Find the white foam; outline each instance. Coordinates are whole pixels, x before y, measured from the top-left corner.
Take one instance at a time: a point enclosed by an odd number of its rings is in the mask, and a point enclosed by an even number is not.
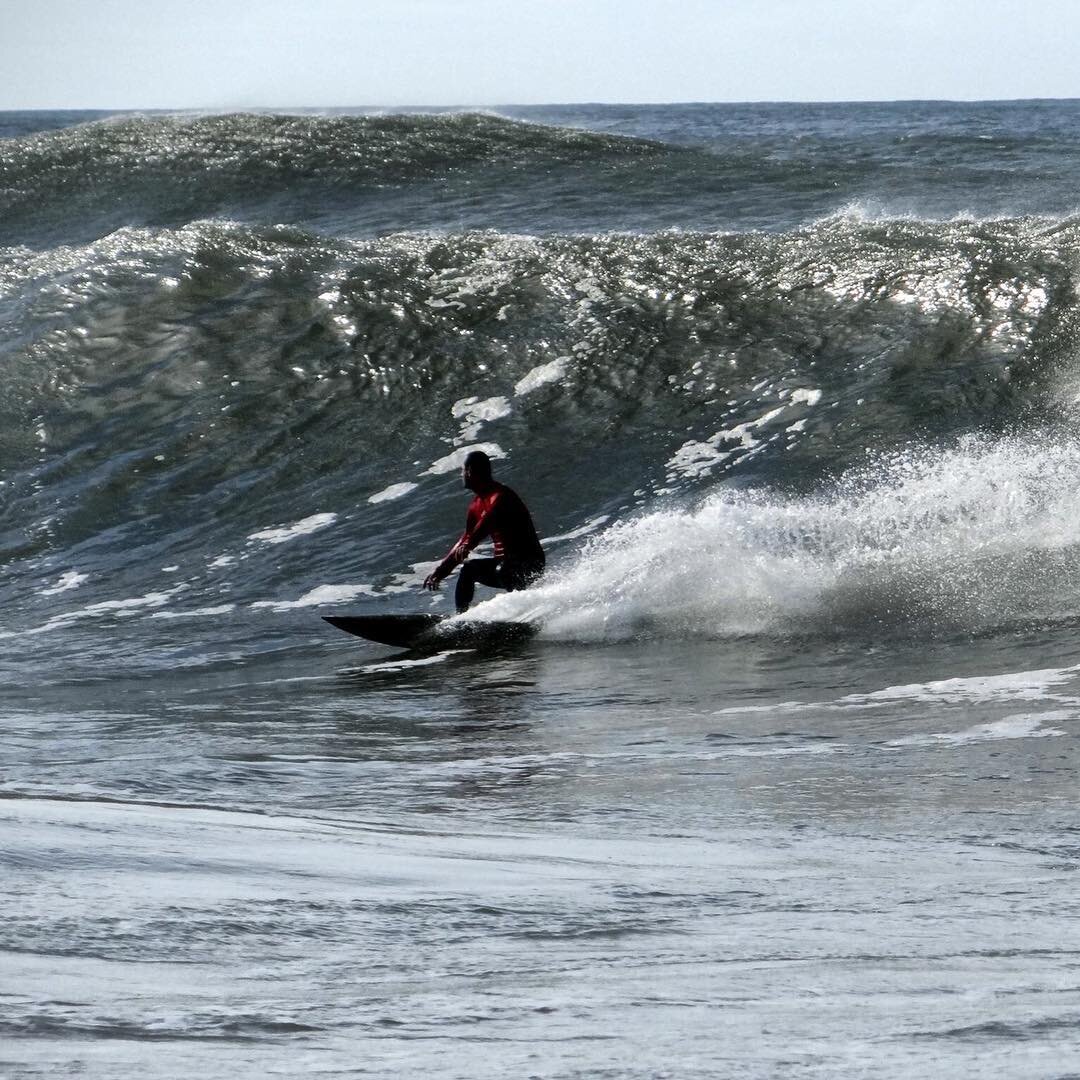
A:
[[[1053,692],[1054,688],[1076,681],[1080,676],[1080,666],[942,680],[893,686],[866,693],[850,694],[834,700],[822,702],[788,701],[762,706],[734,706],[718,710],[715,716],[760,713],[832,712],[852,709],[885,708],[903,701],[935,706],[1017,702],[1050,702],[1074,706],[1080,711],[1080,698]],[[1071,711],[1040,714],[1049,719],[1065,719],[1075,715]]]
[[[718,431],[704,441],[692,440],[685,442],[665,464],[670,473],[688,478],[696,478],[708,474],[712,469],[732,456],[735,450],[726,448],[736,446],[744,450],[752,451],[762,445],[762,441],[752,433],[770,424],[785,411],[788,405],[784,404],[770,410],[755,419]],[[796,391],[796,394],[810,392]]]
[[[986,741],[1058,737],[1068,734],[1061,729],[1043,727],[1043,722],[1077,719],[1077,712],[1052,711],[1043,713],[1014,715],[999,721],[978,725],[956,732],[947,732],[920,734],[889,741],[887,745],[894,747],[956,746]]]
[[[231,603],[222,605],[191,609],[186,611],[165,611],[155,612],[149,617],[157,619],[184,619],[214,616],[229,613],[236,609],[236,605]]]
[[[463,424],[454,440],[457,444],[476,441],[483,424],[511,415],[512,408],[507,398],[499,396],[481,400],[474,397],[462,399],[452,406],[452,412],[455,417],[463,420]]]
[[[693,504],[675,504],[617,522],[589,538],[574,560],[555,569],[533,590],[498,598],[500,618],[535,617],[545,624],[545,634],[589,639],[635,636],[646,623],[656,631],[707,636],[834,629],[849,623],[874,634],[877,627],[937,625],[970,629],[1080,609],[1080,514],[1080,441],[964,438],[951,451],[913,451],[882,460],[847,476],[830,490],[810,497],[786,497],[769,491],[721,489]],[[917,691],[941,696],[951,692],[945,685]],[[968,695],[977,691],[971,686],[950,690]]]
[[[697,755],[700,760],[710,760],[737,757],[742,758],[762,758],[813,755],[831,755],[847,752],[846,747],[821,745],[810,745],[806,746],[758,747],[735,747]]]
[[[426,657],[392,661],[370,664],[360,669],[356,669],[356,673],[364,674],[369,673],[382,673],[430,666],[444,663],[453,656],[466,653],[471,650],[448,650]]]
[[[618,522],[589,539],[574,562],[551,572],[535,588],[495,598],[491,617],[541,622],[547,636],[590,641],[634,636],[646,622],[654,633],[665,626],[676,635],[755,632],[771,624],[778,614],[816,607],[822,587],[821,572],[812,573],[791,554],[768,555],[749,526],[743,503],[727,501],[726,496],[694,510],[659,511]]]
[[[43,596],[53,596],[77,588],[88,580],[87,575],[74,571],[69,571],[61,575],[54,585],[46,589],[42,589],[39,594]]]
[[[258,601],[251,604],[253,609],[268,609],[276,611],[282,611],[348,602],[358,597],[376,595],[374,590],[369,584],[358,584],[354,585],[324,585],[316,587],[296,600],[288,601]]]
[[[305,535],[309,535],[333,524],[337,519],[337,513],[321,513],[306,518],[291,524],[270,528],[251,534],[246,538],[250,541],[256,541],[272,544],[281,544]]]
[[[731,451],[722,451],[710,443],[692,440],[683,444],[669,460],[666,464],[667,469],[687,478],[695,478],[707,474],[715,467],[731,457]]]
[[[468,422],[485,422],[505,417],[513,411],[507,397],[497,396],[482,400],[472,397],[464,398],[453,404],[451,410],[453,416],[457,419],[464,419]]]
[[[418,484],[411,482],[405,482],[392,485],[369,497],[367,501],[371,504],[375,504],[395,500],[401,498],[417,489]]]
[[[461,469],[467,456],[474,451],[483,451],[492,460],[502,459],[507,456],[498,444],[492,443],[481,443],[459,447],[450,454],[433,462],[422,475],[442,475],[455,472]]]
[[[514,391],[515,396],[524,396],[534,392],[544,386],[561,381],[565,377],[571,362],[570,356],[563,356],[544,364],[539,365],[533,368],[515,384]]]
[[[1034,671],[951,679],[889,687],[864,695],[852,695],[841,700],[858,704],[879,702],[888,703],[904,699],[916,699],[944,703],[1002,700],[1044,700],[1053,686],[1067,683],[1077,678],[1080,668],[1071,667],[1063,669],[1045,669]]]
[[[111,616],[123,618],[133,616],[146,611],[163,607],[177,594],[185,589],[186,585],[179,585],[172,589],[162,592],[154,592],[138,597],[99,602],[77,610],[56,616],[43,625],[31,629],[27,632],[33,634],[43,633],[69,626],[73,623],[85,619],[94,619]]]

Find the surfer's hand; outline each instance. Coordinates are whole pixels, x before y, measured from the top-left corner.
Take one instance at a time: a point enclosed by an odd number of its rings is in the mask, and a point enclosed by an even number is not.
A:
[[[437,591],[442,579],[438,576],[437,572],[432,572],[424,581],[423,588],[432,591]]]

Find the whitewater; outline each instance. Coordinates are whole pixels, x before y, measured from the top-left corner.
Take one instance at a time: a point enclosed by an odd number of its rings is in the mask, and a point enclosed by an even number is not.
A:
[[[532,107],[481,112],[0,113],[0,818],[0,1076],[130,1078],[271,1076],[650,1077],[1071,1076],[1079,1071],[1077,724],[1080,719],[1080,301],[1080,102]],[[549,558],[536,588],[482,598],[465,619],[531,621],[536,637],[501,648],[402,654],[340,635],[320,615],[450,610],[419,586],[461,530],[466,504],[459,466],[478,447],[530,505]]]

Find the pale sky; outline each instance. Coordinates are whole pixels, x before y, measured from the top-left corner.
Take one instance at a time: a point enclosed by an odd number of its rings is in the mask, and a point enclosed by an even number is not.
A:
[[[1080,97],[1080,0],[594,0],[0,0],[0,109],[57,108],[195,108],[523,104],[576,102],[794,101]]]

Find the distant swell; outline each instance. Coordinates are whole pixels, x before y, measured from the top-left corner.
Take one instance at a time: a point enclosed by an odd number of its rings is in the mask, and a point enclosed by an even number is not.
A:
[[[1022,216],[1068,217],[1080,207],[1073,170],[1074,144],[1060,133],[982,135],[959,115],[941,130],[932,121],[909,129],[892,116],[874,117],[872,110],[827,117],[797,110],[717,109],[699,116],[692,107],[672,110],[670,126],[651,127],[646,109],[624,135],[557,125],[561,111],[539,112],[546,124],[486,114],[396,115],[119,115],[51,130],[0,138],[0,243],[42,249],[97,239],[125,226],[176,227],[211,217],[260,225],[281,222],[340,237],[376,236],[399,231],[488,229],[527,234],[662,230],[783,232],[849,210],[875,218],[909,217],[948,222],[959,215],[998,218]],[[586,115],[604,127],[618,127],[619,113],[566,111],[567,123]]]
[[[680,152],[645,141],[517,122],[484,115],[321,117],[233,114],[222,116],[117,118],[0,142],[0,243],[35,243],[73,237],[87,239],[128,224],[175,225],[216,214],[250,219],[323,220],[327,215],[374,224],[387,220],[378,207],[394,196],[385,189],[420,185],[423,200],[475,197],[479,192],[459,189],[478,183],[496,199],[500,184],[528,182],[537,174],[622,161],[659,160]]]

